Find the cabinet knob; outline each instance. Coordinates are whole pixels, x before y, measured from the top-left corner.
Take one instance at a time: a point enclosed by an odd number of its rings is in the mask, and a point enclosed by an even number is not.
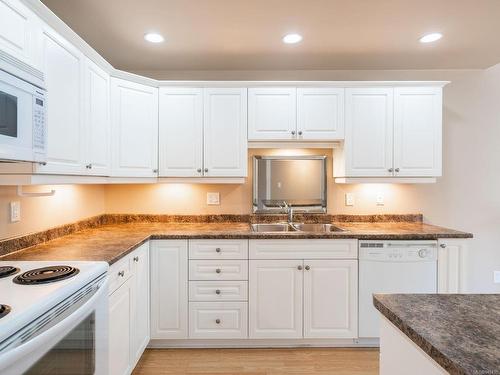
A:
[[[204,172],[208,172],[208,168],[206,168],[205,167]]]
[[[395,170],[393,168],[389,168],[388,171],[388,172],[392,172]]]
[[[291,134],[294,135],[295,135],[296,132],[295,131],[291,131]]]
[[[140,261],[139,260],[139,257],[137,256],[136,256],[132,259],[136,262]]]
[[[303,268],[300,264],[297,268],[298,270],[302,270]]]
[[[222,294],[220,293],[222,292],[218,289],[214,292],[218,295]]]
[[[399,172],[400,170],[400,168],[395,168],[395,172]]]
[[[201,173],[202,171],[201,167],[200,169],[199,167],[197,170],[198,173]]]
[[[217,319],[215,320],[216,324],[220,324],[221,322],[221,320],[219,319]]]
[[[123,277],[124,277],[125,271],[123,270],[118,272],[118,276]]]
[[[305,271],[306,269],[307,271],[310,270],[310,266],[308,265],[306,265],[305,267]]]
[[[158,169],[153,169],[153,173],[158,173]]]
[[[47,165],[47,162],[39,162],[39,165],[43,166]]]
[[[216,273],[220,274],[221,273],[221,269],[219,268],[217,268],[216,271]]]
[[[302,131],[298,131],[298,135],[300,136],[304,133]]]
[[[92,164],[90,163],[91,164],[87,164],[86,167],[87,169],[91,169],[92,168]]]
[[[448,246],[444,243],[443,243],[439,245],[441,246],[440,247],[444,249],[445,248]]]
[[[214,250],[218,253],[222,252],[221,251],[221,248],[217,248]]]

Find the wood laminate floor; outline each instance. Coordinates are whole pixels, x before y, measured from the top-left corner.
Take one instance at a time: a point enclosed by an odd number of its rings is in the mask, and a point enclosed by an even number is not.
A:
[[[379,349],[359,348],[296,348],[292,349],[150,349],[146,350],[132,375],[161,375],[165,374],[186,375],[303,375],[377,375],[379,366]]]

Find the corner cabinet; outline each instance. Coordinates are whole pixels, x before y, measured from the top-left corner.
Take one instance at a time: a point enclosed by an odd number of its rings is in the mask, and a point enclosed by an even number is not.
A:
[[[442,87],[407,87],[381,88],[346,88],[345,142],[343,146],[334,151],[334,177],[440,177],[442,172]]]
[[[111,78],[112,156],[112,176],[121,177],[157,177],[158,160],[157,156],[158,144],[158,89],[156,88],[116,78]]]
[[[159,114],[159,157],[160,163],[159,174],[163,177],[247,177],[247,88],[161,88],[159,94],[160,109]]]

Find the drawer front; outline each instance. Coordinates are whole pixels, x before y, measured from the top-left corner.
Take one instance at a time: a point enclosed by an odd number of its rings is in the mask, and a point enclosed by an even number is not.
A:
[[[308,240],[294,239],[286,240],[249,240],[249,258],[252,259],[357,259],[357,239],[312,239]]]
[[[190,301],[247,301],[248,295],[248,285],[247,281],[191,281],[189,284],[189,297]]]
[[[189,280],[241,280],[243,281],[248,279],[248,260],[189,260]]]
[[[248,259],[248,240],[189,240],[189,259]]]
[[[109,274],[109,294],[113,293],[116,290],[128,279],[132,276],[131,259],[130,255],[126,256],[110,266],[108,276]]]
[[[190,338],[207,339],[228,339],[247,338],[247,331],[248,309],[246,302],[191,302],[189,305],[189,322]]]

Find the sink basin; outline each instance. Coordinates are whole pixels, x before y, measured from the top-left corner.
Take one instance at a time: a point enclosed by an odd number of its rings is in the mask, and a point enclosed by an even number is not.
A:
[[[294,231],[297,229],[292,228],[289,224],[285,223],[260,223],[256,224],[252,224],[251,227],[253,232],[283,232]]]
[[[331,224],[311,223],[295,223],[291,224],[294,229],[298,231],[311,232],[324,232],[343,231],[343,230]]]

